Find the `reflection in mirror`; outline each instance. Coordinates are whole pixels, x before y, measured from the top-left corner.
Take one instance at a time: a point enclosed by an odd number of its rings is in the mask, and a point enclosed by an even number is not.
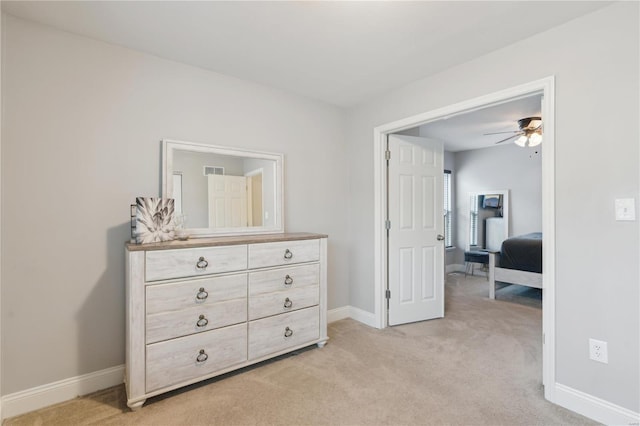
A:
[[[198,236],[282,232],[282,155],[248,151],[222,147],[174,141],[163,141],[164,161],[163,174],[164,196],[176,199],[176,213],[190,235]]]
[[[508,190],[496,190],[494,191],[488,191],[474,192],[470,193],[469,214],[469,250],[479,250],[500,251],[500,247],[502,243],[508,236],[508,208],[509,204],[508,199]]]
[[[190,228],[220,228],[256,226],[274,226],[273,210],[275,201],[274,192],[275,163],[271,160],[257,159],[179,150],[175,150],[173,161],[174,186],[173,191],[173,198],[181,201],[180,213],[186,216]],[[181,186],[176,185],[176,176],[180,176]]]

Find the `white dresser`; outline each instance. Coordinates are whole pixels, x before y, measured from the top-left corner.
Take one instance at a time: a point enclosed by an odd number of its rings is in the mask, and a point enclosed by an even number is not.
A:
[[[140,409],[147,398],[277,356],[313,344],[323,347],[327,340],[326,299],[327,269],[327,235],[303,233],[278,234],[207,238],[142,245],[126,245],[126,388],[129,408]]]

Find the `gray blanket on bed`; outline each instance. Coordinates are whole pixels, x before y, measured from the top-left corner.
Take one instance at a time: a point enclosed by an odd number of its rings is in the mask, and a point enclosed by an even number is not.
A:
[[[513,269],[539,273],[542,273],[542,233],[538,232],[509,238],[502,243],[500,257],[498,266],[502,268]]]

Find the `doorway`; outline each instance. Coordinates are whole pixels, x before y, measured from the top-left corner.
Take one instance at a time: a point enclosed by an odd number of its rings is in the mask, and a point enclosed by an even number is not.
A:
[[[375,323],[378,328],[388,327],[386,293],[388,283],[386,211],[388,199],[386,188],[387,177],[385,152],[388,135],[435,121],[530,96],[542,95],[542,113],[545,118],[545,148],[542,153],[542,210],[543,254],[543,354],[543,382],[545,386],[545,398],[553,402],[555,398],[554,392],[555,374],[555,243],[554,203],[555,197],[554,183],[555,179],[554,100],[554,76],[546,78],[413,116],[379,126],[374,129],[374,261],[374,295],[375,305],[374,309]]]

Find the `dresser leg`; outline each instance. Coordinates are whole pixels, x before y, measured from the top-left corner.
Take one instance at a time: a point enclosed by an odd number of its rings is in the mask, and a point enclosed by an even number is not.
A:
[[[317,343],[317,347],[319,348],[323,348],[326,345],[327,341],[325,340],[326,341],[319,342]]]
[[[132,410],[130,411],[138,411],[146,401],[146,399],[144,400],[139,401],[132,403],[127,402],[128,407]]]

